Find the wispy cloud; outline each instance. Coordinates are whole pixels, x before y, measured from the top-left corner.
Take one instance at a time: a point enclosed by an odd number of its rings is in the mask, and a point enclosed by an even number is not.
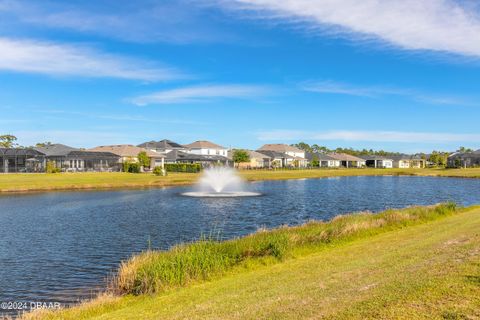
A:
[[[115,1],[115,6],[108,0],[97,0],[94,7],[88,2],[59,1],[55,2],[47,1],[42,2],[25,0],[19,1],[0,0],[0,14],[3,7],[3,19],[9,18],[12,23],[43,28],[68,30],[81,33],[135,42],[161,42],[176,43],[215,42],[234,41],[235,36],[224,28],[217,27],[216,22],[220,17],[205,18],[205,14],[209,15],[200,4],[188,0],[174,1],[143,1],[139,2]]]
[[[93,119],[100,119],[117,121],[124,122],[140,122],[158,124],[168,124],[191,125],[209,125],[209,123],[191,120],[184,119],[166,118],[162,117],[162,118],[139,116],[135,115],[115,114],[100,114],[92,112],[84,112],[72,111],[56,109],[44,109],[42,110],[35,110],[34,112],[41,114],[53,115],[58,116],[58,115],[83,117]]]
[[[152,104],[171,104],[182,103],[203,102],[218,98],[238,98],[242,99],[263,96],[269,93],[271,89],[265,86],[244,85],[236,84],[226,84],[220,85],[204,85],[185,87],[161,91],[146,95],[139,96],[130,100],[135,104],[141,106]]]
[[[258,140],[265,141],[291,141],[308,140],[331,141],[350,141],[373,142],[388,142],[411,143],[438,143],[461,142],[468,142],[480,140],[480,134],[465,134],[438,132],[414,132],[392,131],[352,131],[344,130],[322,131],[286,130],[261,131],[257,135]]]
[[[300,89],[310,92],[330,94],[344,95],[374,98],[379,98],[385,96],[400,96],[420,102],[437,105],[453,105],[472,106],[476,104],[464,98],[453,96],[439,96],[421,92],[417,90],[383,86],[361,86],[328,80],[325,81],[310,81],[300,84]]]
[[[0,70],[28,73],[36,73],[55,76],[64,76],[101,77],[128,79],[147,81],[161,81],[181,78],[186,76],[173,68],[163,67],[153,63],[121,56],[104,53],[87,47],[29,40],[21,40],[5,38],[0,38]]]
[[[104,144],[110,144],[131,143],[132,135],[125,133],[116,133],[104,131],[84,130],[18,130],[14,133],[18,138],[20,144],[25,146],[34,145],[39,142],[48,141],[70,145],[74,147],[92,147]]]
[[[289,0],[285,1],[271,0],[237,0],[233,2],[218,1],[224,6],[247,11],[259,11],[265,13],[262,18],[273,19],[295,23],[302,22],[308,32],[322,32],[334,37],[346,37],[358,41],[380,40],[394,46],[409,50],[430,50],[458,54],[467,56],[480,57],[480,15],[476,6],[469,6],[469,1],[437,0],[386,0],[382,1],[374,0]]]

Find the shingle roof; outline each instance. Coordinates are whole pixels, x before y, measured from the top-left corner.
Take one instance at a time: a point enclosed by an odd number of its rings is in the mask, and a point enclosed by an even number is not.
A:
[[[322,153],[310,153],[306,152],[305,154],[305,158],[311,161],[316,157],[319,161],[323,161],[338,160],[326,154]]]
[[[163,139],[165,140],[155,141],[145,142],[137,146],[140,147],[145,148],[164,149],[182,149],[186,147],[182,145],[167,139]]]
[[[347,154],[343,153],[330,153],[329,156],[337,160],[344,161],[350,161],[361,162],[365,161],[364,159]]]
[[[377,155],[363,155],[359,157],[363,159],[364,160],[394,160],[390,157],[386,157]]]
[[[34,149],[46,155],[47,156],[65,156],[67,155],[72,151],[80,150],[66,145],[60,144],[50,144],[52,145],[47,145],[40,147],[35,147]]]
[[[116,155],[123,157],[137,157],[140,152],[146,152],[149,157],[154,158],[161,158],[166,156],[159,153],[149,150],[135,146],[126,144],[127,145],[119,145],[99,146],[88,150],[91,151],[110,152]]]
[[[251,150],[245,150],[248,154],[251,160],[252,159],[271,159],[271,157],[267,155],[266,154]],[[234,150],[228,152],[228,157],[231,159],[233,155]]]
[[[295,158],[287,154],[279,152],[268,150],[258,150],[256,151],[260,153],[268,156],[272,159],[278,158],[287,159],[293,159]]]
[[[272,151],[285,153],[288,152],[293,152],[300,153],[304,152],[304,151],[296,147],[285,144],[266,144],[257,150],[262,151]]]
[[[224,147],[217,144],[213,143],[209,141],[195,141],[195,142],[185,145],[185,147],[192,149],[228,149]]]

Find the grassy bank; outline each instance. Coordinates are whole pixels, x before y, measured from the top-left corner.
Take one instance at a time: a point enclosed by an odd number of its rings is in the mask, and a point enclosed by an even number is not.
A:
[[[182,173],[172,173],[165,177],[156,176],[151,174],[107,173],[65,173],[61,174],[0,174],[0,192],[18,192],[64,190],[98,189],[129,188],[160,187],[185,185],[194,184],[197,180],[200,174]],[[374,175],[410,175],[456,177],[475,178],[480,178],[480,169],[315,169],[311,170],[273,170],[241,171],[241,175],[249,181],[268,180],[276,180],[351,176]]]
[[[457,209],[452,205],[441,205],[435,207],[392,210],[376,215],[360,214],[338,217],[327,223],[313,222],[297,227],[260,232],[244,238],[223,242],[205,241],[179,246],[167,252],[147,252],[133,258],[121,266],[116,287],[117,292],[128,293],[121,296],[105,296],[72,309],[56,312],[33,313],[26,317],[36,319],[160,319],[293,318],[306,317],[336,319],[472,319],[480,317],[480,232],[480,208]]]

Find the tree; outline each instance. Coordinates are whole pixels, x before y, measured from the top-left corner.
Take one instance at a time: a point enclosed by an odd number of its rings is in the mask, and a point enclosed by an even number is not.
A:
[[[50,146],[53,144],[50,142],[38,142],[40,143],[36,143],[35,147],[43,147]]]
[[[12,148],[16,146],[17,144],[14,142],[18,140],[17,139],[15,136],[6,134],[8,135],[0,135],[0,147],[5,148]]]
[[[317,155],[314,155],[312,158],[311,165],[314,167],[319,167],[320,165],[320,163],[319,159]]]
[[[146,167],[150,167],[150,159],[145,151],[143,151],[139,153],[137,157],[138,159],[139,164],[145,168]]]
[[[306,143],[302,142],[300,142],[296,144],[291,145],[298,148],[306,152],[311,152],[309,153],[313,152],[313,151],[310,145]]]
[[[460,147],[457,151],[457,152],[464,153],[469,153],[473,152],[473,150],[469,148],[466,148],[462,146],[463,147]]]
[[[236,149],[238,150],[234,150],[233,154],[232,159],[234,162],[235,163],[241,163],[248,162],[250,161],[250,157],[247,151],[246,150]]]

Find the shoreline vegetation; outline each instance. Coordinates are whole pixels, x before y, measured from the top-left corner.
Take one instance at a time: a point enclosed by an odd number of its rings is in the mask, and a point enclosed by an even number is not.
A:
[[[275,318],[318,317],[345,319],[395,318],[418,319],[432,316],[447,319],[466,319],[480,316],[480,270],[478,266],[480,235],[480,206],[459,209],[453,202],[431,206],[389,210],[374,214],[366,212],[338,216],[327,222],[313,221],[297,226],[258,231],[244,237],[223,241],[205,238],[195,242],[177,245],[166,251],[149,250],[134,256],[121,264],[108,292],[93,300],[68,309],[57,311],[42,310],[24,315],[24,319],[88,319],[93,318],[114,319],[203,318]]]
[[[36,192],[70,190],[96,190],[146,188],[153,188],[192,185],[199,179],[199,173],[170,173],[165,177],[147,173],[136,174],[130,173],[80,173],[30,174],[0,174],[0,193]],[[388,175],[405,176],[425,176],[471,178],[480,178],[480,168],[458,169],[380,169],[365,168],[358,169],[352,168],[348,169],[318,169],[296,170],[239,170],[240,174],[246,181],[278,180],[337,177],[350,176],[384,176]]]

